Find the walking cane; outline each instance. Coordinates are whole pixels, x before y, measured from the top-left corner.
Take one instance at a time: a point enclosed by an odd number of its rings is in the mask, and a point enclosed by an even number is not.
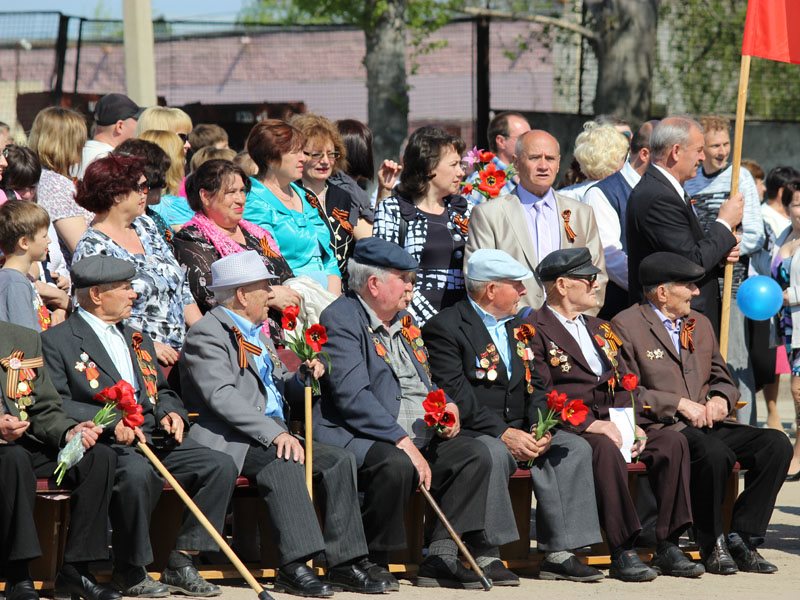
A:
[[[304,404],[305,420],[305,478],[309,496],[313,501],[312,468],[313,459],[312,418],[312,375],[309,371],[305,376],[304,380],[305,388],[305,400]]]
[[[492,584],[485,576],[483,572],[450,523],[428,490],[420,483],[419,490],[423,495],[458,547],[469,563],[472,569],[479,577],[484,590],[488,591],[492,589]]]
[[[145,455],[174,490],[185,504],[215,541],[237,570],[258,596],[259,600],[273,600],[273,598],[257,581],[220,534],[163,464],[146,444],[138,441],[138,448]]]

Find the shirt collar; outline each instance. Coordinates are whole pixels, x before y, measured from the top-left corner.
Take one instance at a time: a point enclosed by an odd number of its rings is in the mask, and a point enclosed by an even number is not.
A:
[[[359,294],[355,294],[364,309],[367,315],[369,322],[369,327],[374,331],[381,329],[387,331],[390,335],[394,335],[399,327],[399,312],[392,320],[388,328],[384,324],[379,318],[373,310],[363,299]]]
[[[641,176],[632,166],[629,161],[625,161],[625,162],[620,172],[622,176],[630,186],[632,188],[636,186],[640,180]]]
[[[664,175],[671,184],[682,200],[684,200],[686,193],[682,186],[674,176],[665,169],[659,165],[655,164],[653,166],[663,175]]]
[[[661,311],[651,302],[649,302],[650,307],[651,307],[664,326],[670,331],[674,331],[679,330],[682,320],[680,318],[674,321],[668,317]]]
[[[95,332],[99,334],[103,333],[104,334],[110,330],[120,332],[115,324],[109,323],[87,311],[82,307],[78,307],[78,313]]]
[[[555,207],[555,198],[553,188],[549,188],[544,196],[540,197],[527,190],[520,184],[517,187],[517,194],[522,204],[528,207],[532,206],[534,203],[541,202],[546,206]]]
[[[253,338],[258,339],[260,329],[262,325],[260,324],[255,324],[245,317],[225,307],[223,307],[227,315],[233,320],[235,325],[239,328],[246,337],[253,339]]]
[[[553,309],[551,306],[547,305],[547,307],[556,317],[563,326],[569,323],[584,323],[583,315],[579,314],[575,319],[569,319],[563,315],[559,312]]]
[[[514,315],[510,315],[499,319],[486,311],[471,298],[468,295],[468,300],[484,324],[487,328],[499,325],[504,324],[513,319]]]

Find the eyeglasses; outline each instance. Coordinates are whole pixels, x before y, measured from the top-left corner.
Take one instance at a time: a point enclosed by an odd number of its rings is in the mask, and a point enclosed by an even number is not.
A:
[[[8,159],[10,153],[8,147],[4,147],[2,150],[2,156],[7,159]]]
[[[150,187],[147,182],[141,182],[143,183],[138,183],[134,185],[133,190],[137,192],[145,195],[149,193],[150,189]]]
[[[571,279],[582,280],[587,282],[591,284],[597,280],[597,272],[589,275],[566,275],[567,278]]]
[[[189,135],[185,133],[178,133],[179,138],[185,143],[189,140],[188,139]]]
[[[337,151],[329,152],[325,153],[321,152],[317,152],[311,153],[306,151],[302,151],[304,155],[314,161],[321,160],[325,155],[329,160],[334,161],[341,157],[341,153]]]

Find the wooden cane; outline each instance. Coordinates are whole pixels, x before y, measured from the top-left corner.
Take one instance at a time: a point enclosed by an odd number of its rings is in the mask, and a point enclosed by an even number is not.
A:
[[[305,377],[305,399],[304,406],[305,416],[304,420],[305,424],[305,478],[309,496],[313,501],[313,483],[312,478],[313,448],[312,429],[313,425],[312,416],[312,377],[311,373],[307,373]]]
[[[147,445],[142,442],[138,442],[137,447],[151,462],[169,484],[214,540],[245,580],[258,595],[259,600],[273,600],[272,596],[261,586],[230,547],[225,540],[168,470]]]
[[[485,576],[483,572],[450,523],[428,490],[420,483],[419,490],[423,495],[458,547],[461,552],[465,557],[473,570],[479,577],[484,590],[488,591],[492,589],[492,584]]]

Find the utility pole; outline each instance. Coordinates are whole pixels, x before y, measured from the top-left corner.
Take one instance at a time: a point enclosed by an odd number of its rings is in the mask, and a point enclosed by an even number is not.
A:
[[[155,75],[154,41],[151,0],[123,0],[124,36],[125,66],[127,94],[132,100],[141,106],[155,106],[157,102]]]

